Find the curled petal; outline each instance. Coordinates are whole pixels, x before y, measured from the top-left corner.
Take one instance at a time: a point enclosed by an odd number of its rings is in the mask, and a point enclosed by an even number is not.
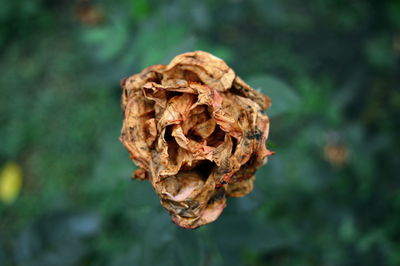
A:
[[[217,57],[201,51],[197,51],[179,55],[173,59],[167,67],[165,73],[164,82],[169,81],[172,75],[173,79],[177,78],[195,81],[200,81],[219,91],[225,91],[230,88],[235,77],[234,71],[226,65],[224,61]]]
[[[227,197],[242,197],[252,190],[257,168],[264,164],[272,153],[265,146],[269,131],[269,118],[262,112],[270,106],[270,98],[254,90],[236,75],[232,69],[222,60],[206,52],[198,51],[179,55],[167,65],[156,65],[148,67],[141,72],[121,81],[123,92],[121,105],[124,113],[124,119],[120,139],[130,153],[131,158],[140,168],[133,173],[134,178],[149,181],[158,195],[164,208],[169,211],[173,222],[184,228],[195,228],[214,221],[220,216],[227,203]]]

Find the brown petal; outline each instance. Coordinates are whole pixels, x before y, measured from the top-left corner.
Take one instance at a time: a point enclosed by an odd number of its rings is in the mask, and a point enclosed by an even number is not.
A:
[[[124,120],[120,139],[130,153],[132,160],[140,167],[132,177],[149,181],[158,195],[164,208],[170,212],[172,221],[183,228],[195,228],[216,220],[226,206],[227,197],[235,197],[244,196],[252,190],[256,169],[266,162],[268,156],[272,154],[265,146],[269,131],[269,119],[262,111],[270,106],[270,98],[254,90],[234,73],[221,59],[202,51],[180,54],[167,65],[156,65],[148,67],[141,72],[121,81],[122,93],[122,108],[124,112]]]
[[[264,110],[268,109],[271,105],[271,101],[269,97],[261,93],[256,91],[253,89],[239,77],[236,77],[233,84],[233,88],[237,91],[238,94],[250,99],[258,104]]]
[[[235,74],[232,69],[227,66],[223,60],[208,53],[201,51],[182,54],[174,58],[167,67],[167,68],[164,74],[163,84],[169,80],[178,78],[185,79],[192,77],[192,81],[199,81],[219,91],[225,91],[230,88],[235,77]],[[176,71],[178,67],[179,71]]]
[[[203,138],[204,139],[211,135],[214,131],[216,126],[216,123],[214,119],[212,118],[208,120],[198,124],[193,127],[193,133]]]

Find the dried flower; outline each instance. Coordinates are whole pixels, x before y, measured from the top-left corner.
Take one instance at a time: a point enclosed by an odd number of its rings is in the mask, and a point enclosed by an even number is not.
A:
[[[89,26],[94,26],[104,22],[105,18],[105,15],[102,9],[101,9],[95,5],[89,0],[79,0],[76,5],[75,12],[75,16],[78,21]]]
[[[216,220],[226,206],[226,196],[237,197],[244,196],[252,190],[256,169],[265,163],[268,156],[272,154],[265,145],[269,130],[269,118],[262,112],[270,106],[270,98],[254,90],[236,75],[232,69],[228,67],[224,61],[206,52],[197,51],[178,55],[167,65],[153,65],[134,75],[121,81],[124,118],[120,140],[130,152],[131,158],[140,168],[134,173],[132,177],[150,181],[159,197],[162,205],[170,212],[172,220],[178,225],[185,228],[195,228]]]
[[[336,167],[341,167],[346,164],[349,160],[350,151],[349,150],[345,143],[343,136],[338,132],[332,131],[327,134],[326,141],[326,145],[325,145],[323,150],[325,159],[333,166]]]

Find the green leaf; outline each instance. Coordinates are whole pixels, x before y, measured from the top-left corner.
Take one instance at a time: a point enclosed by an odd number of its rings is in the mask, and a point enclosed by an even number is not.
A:
[[[131,0],[132,10],[132,15],[135,20],[140,21],[144,19],[150,14],[151,8],[150,3],[146,0],[133,0],[132,2]]]

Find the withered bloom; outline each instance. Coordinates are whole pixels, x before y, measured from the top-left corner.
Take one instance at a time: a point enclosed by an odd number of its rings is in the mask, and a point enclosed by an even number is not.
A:
[[[150,181],[159,197],[163,206],[170,212],[172,220],[178,225],[185,228],[195,228],[216,220],[226,205],[226,196],[241,197],[252,191],[256,169],[266,162],[267,156],[272,154],[265,145],[269,130],[269,118],[262,112],[270,106],[270,98],[254,90],[236,75],[232,69],[228,67],[224,61],[206,52],[198,51],[178,55],[167,65],[153,65],[134,75],[121,81],[121,86],[123,90],[122,105],[124,120],[120,139],[130,153],[130,157],[140,168],[133,174],[134,178],[145,179]]]

